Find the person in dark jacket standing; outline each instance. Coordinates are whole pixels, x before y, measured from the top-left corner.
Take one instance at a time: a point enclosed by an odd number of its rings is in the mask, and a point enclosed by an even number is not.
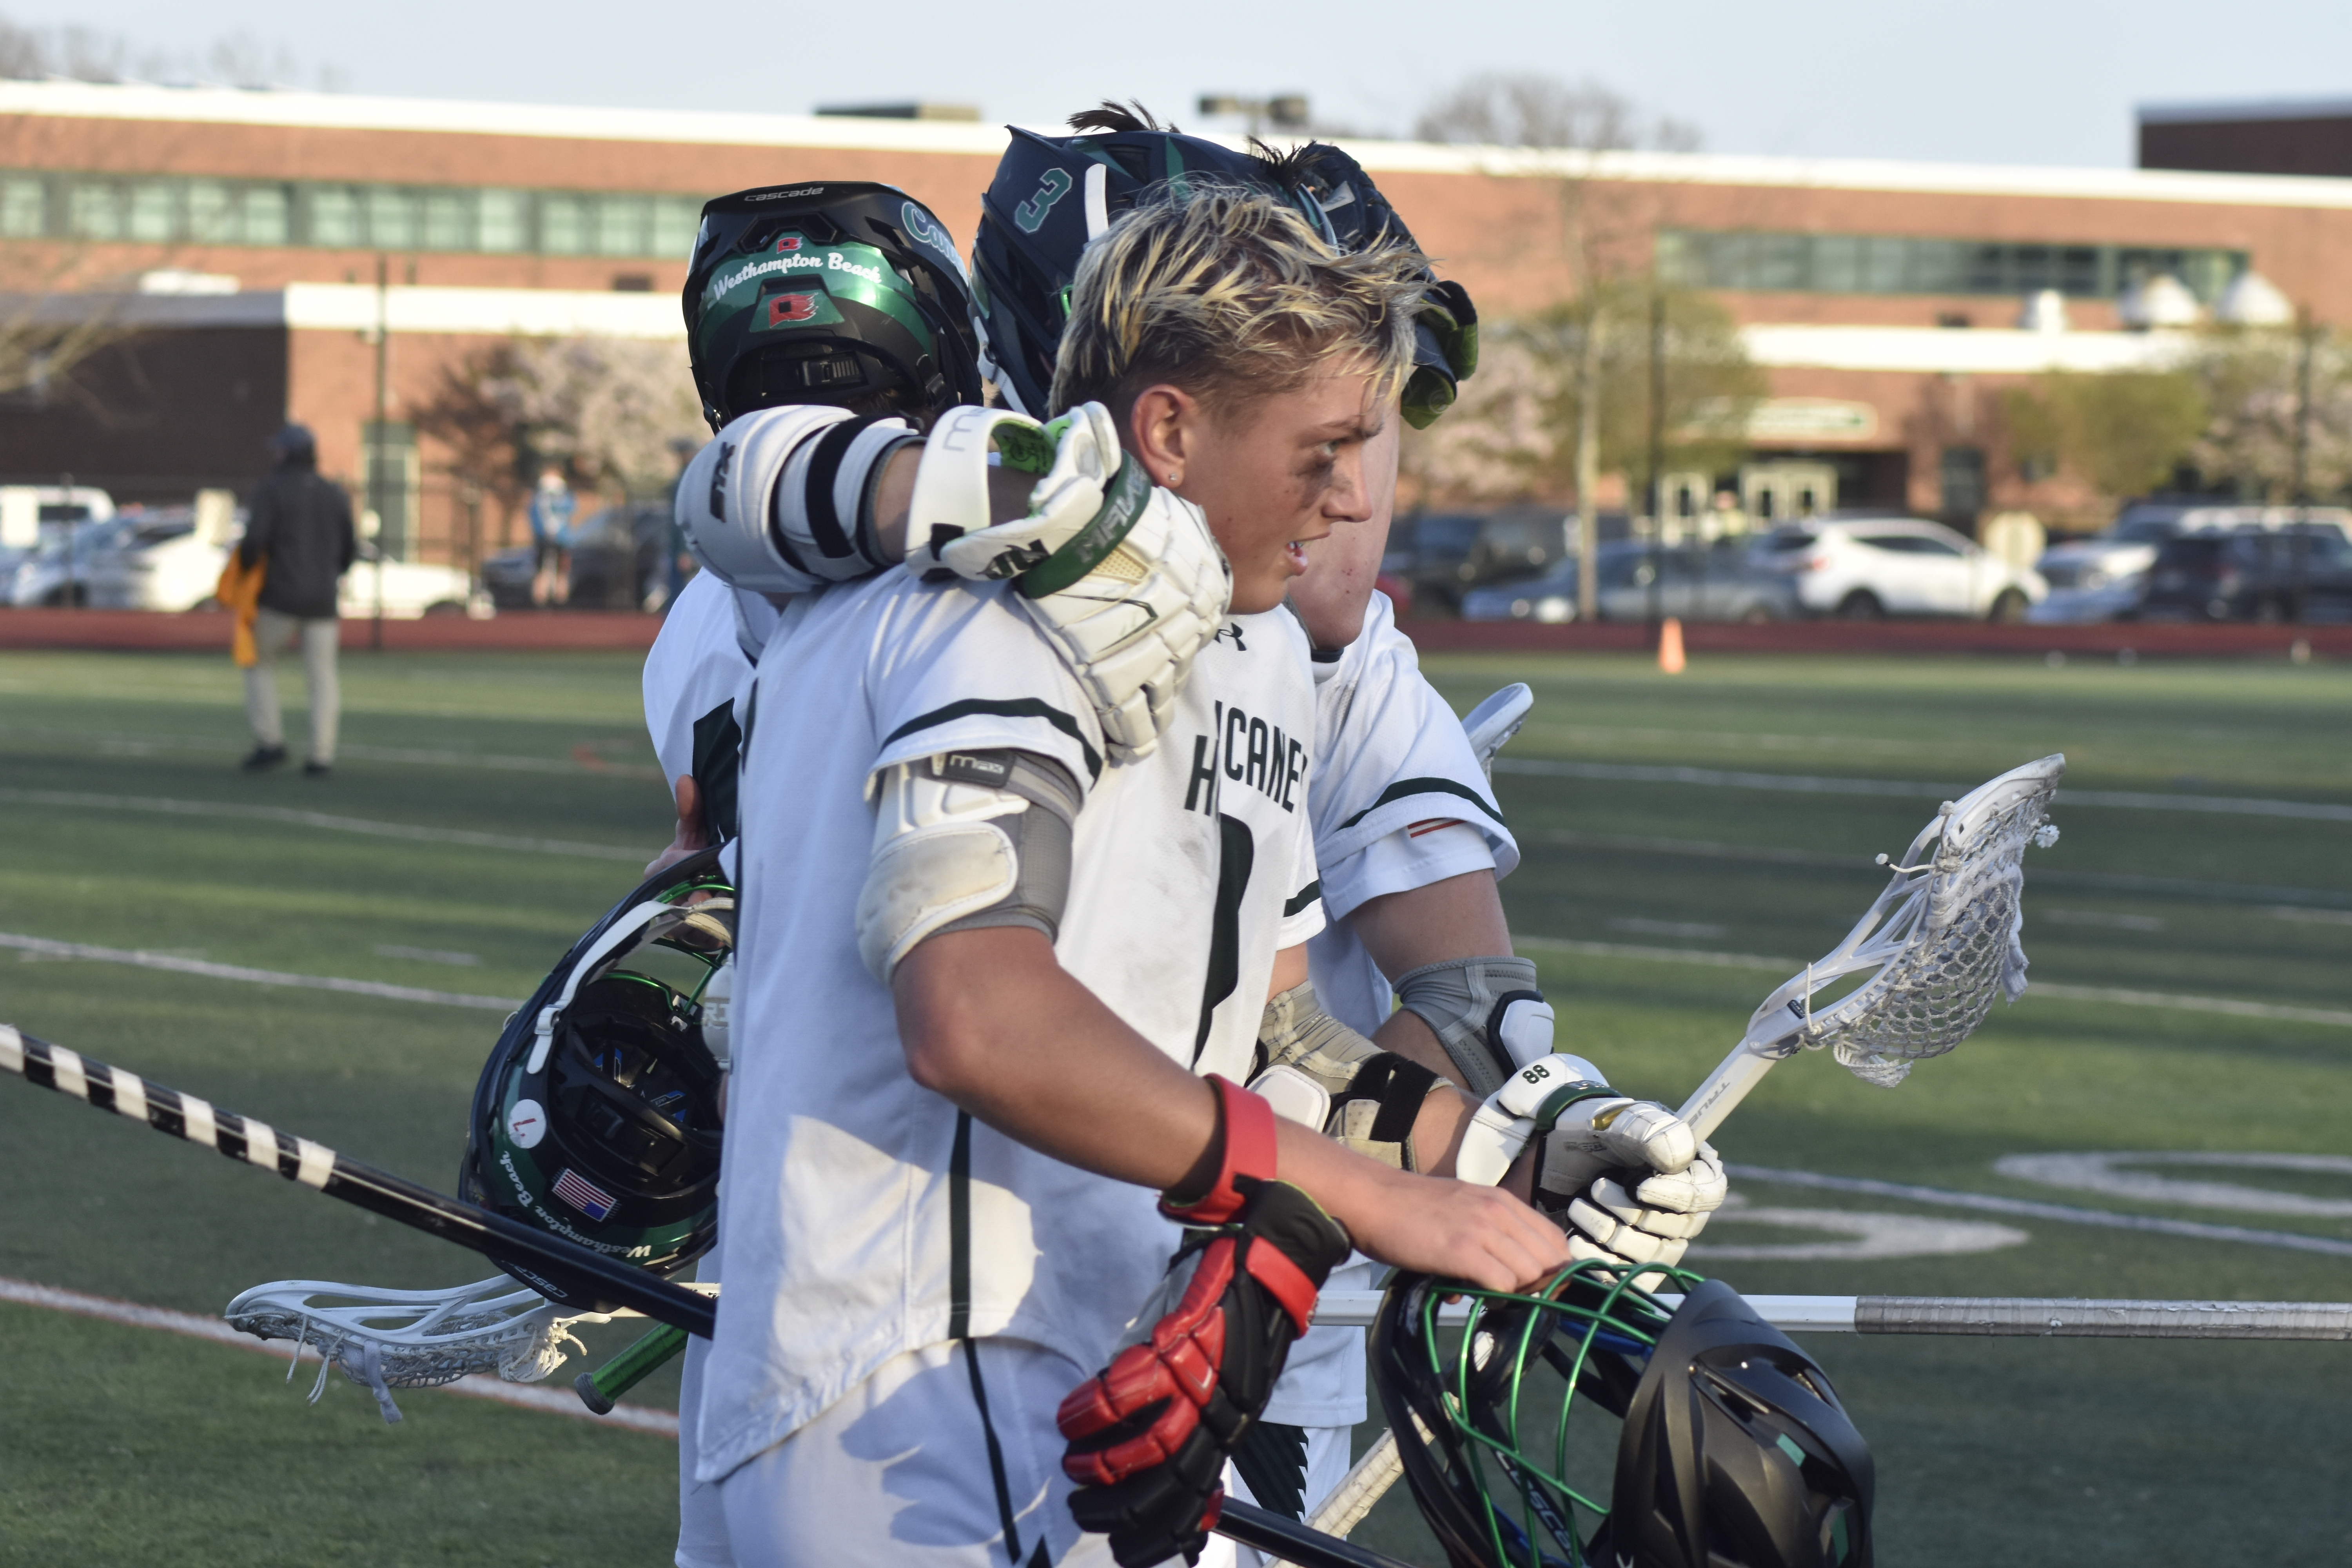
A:
[[[246,710],[257,745],[242,764],[248,773],[274,768],[287,759],[275,670],[276,658],[299,640],[309,699],[311,745],[303,771],[313,777],[330,773],[335,755],[340,703],[337,672],[339,580],[355,559],[356,540],[349,500],[341,487],[318,476],[314,437],[303,425],[288,424],[270,439],[278,466],[252,496],[239,556],[245,566],[266,565],[254,630],[258,658],[246,672]]]

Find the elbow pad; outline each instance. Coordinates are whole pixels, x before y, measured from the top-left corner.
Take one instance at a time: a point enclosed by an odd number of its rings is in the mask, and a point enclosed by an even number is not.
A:
[[[1066,900],[1074,819],[1081,799],[1076,783],[1058,763],[1028,752],[998,750],[947,752],[880,771],[872,783],[879,799],[871,864],[855,914],[860,959],[887,985],[898,963],[921,941],[942,931],[1024,925],[1055,940]]]
[[[895,416],[857,416],[830,406],[793,405],[755,410],[730,423],[691,460],[677,489],[673,514],[690,549],[705,567],[735,588],[788,595],[874,574],[895,563],[882,552],[875,532],[873,493],[887,458],[900,447],[921,439],[907,421]]]
[[[1412,1134],[1424,1099],[1450,1082],[1417,1064],[1388,1052],[1321,1009],[1310,982],[1269,1000],[1262,1018],[1258,1049],[1262,1068],[1249,1086],[1288,1119],[1317,1129],[1356,1152],[1410,1173],[1421,1168]]]
[[[1469,958],[1429,964],[1408,972],[1394,983],[1402,1009],[1414,1013],[1435,1033],[1472,1095],[1482,1098],[1492,1095],[1517,1072],[1551,1053],[1555,1015],[1537,986],[1537,969],[1530,959],[1502,956]]]

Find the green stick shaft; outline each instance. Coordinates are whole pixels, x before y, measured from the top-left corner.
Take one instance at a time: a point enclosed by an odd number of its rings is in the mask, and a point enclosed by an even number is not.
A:
[[[608,1414],[621,1396],[686,1348],[688,1333],[666,1323],[656,1327],[596,1372],[580,1374],[573,1384],[583,1403],[595,1415]]]

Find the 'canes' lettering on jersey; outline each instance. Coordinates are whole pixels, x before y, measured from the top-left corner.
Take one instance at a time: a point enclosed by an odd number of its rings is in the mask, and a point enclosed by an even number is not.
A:
[[[1192,773],[1183,809],[1216,816],[1221,777],[1258,790],[1288,812],[1294,811],[1297,787],[1307,775],[1310,756],[1306,747],[1277,726],[1220,702],[1215,705],[1212,733],[1193,736]]]

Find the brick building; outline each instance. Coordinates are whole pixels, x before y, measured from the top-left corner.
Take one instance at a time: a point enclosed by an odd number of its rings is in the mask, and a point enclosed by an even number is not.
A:
[[[386,420],[372,448],[415,498],[389,528],[413,553],[446,554],[462,526],[433,442],[416,446],[407,417],[457,359],[512,334],[681,338],[677,295],[701,200],[752,184],[819,177],[887,180],[925,199],[967,244],[1003,135],[995,126],[940,121],[547,107],[65,82],[0,82],[0,289],[15,294],[14,315],[102,310],[129,334],[64,378],[0,401],[0,480],[53,482],[64,471],[131,499],[165,500],[257,478],[262,436],[289,415],[318,428],[327,471],[359,477],[374,409],[379,313],[385,322]],[[1467,282],[1490,319],[1543,307],[1568,289],[1559,215],[1563,181],[1611,213],[1628,247],[1719,295],[1771,379],[1741,475],[1754,502],[1883,504],[1966,521],[1986,509],[2021,505],[2065,518],[2085,499],[2020,472],[2000,425],[1998,392],[2049,366],[2114,370],[2161,361],[2166,334],[2122,330],[2117,304],[2136,282],[2168,273],[2209,307],[2248,268],[2328,322],[2352,319],[2352,179],[2139,170],[2096,171],[1654,153],[1580,158],[1420,144],[1351,143],[1445,270]],[[2021,302],[2048,289],[2063,299],[2063,320],[2020,327]]]

